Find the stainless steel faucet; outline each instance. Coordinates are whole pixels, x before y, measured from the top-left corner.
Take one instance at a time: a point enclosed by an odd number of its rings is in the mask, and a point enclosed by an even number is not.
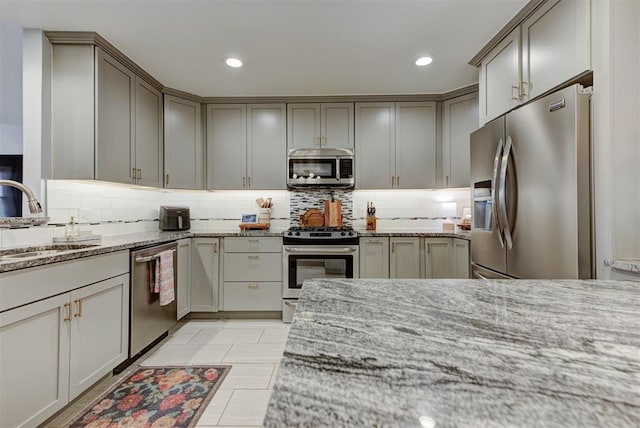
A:
[[[21,183],[11,180],[0,180],[0,186],[6,185],[17,189],[24,193],[27,197],[30,212],[33,214],[42,212],[42,208],[41,205],[36,198],[33,192],[28,187]]]

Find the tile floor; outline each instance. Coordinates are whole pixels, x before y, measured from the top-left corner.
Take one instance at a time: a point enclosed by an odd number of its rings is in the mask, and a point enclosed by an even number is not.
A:
[[[290,326],[278,320],[245,320],[227,319],[225,320],[190,320],[179,324],[169,337],[137,362],[140,366],[213,364],[232,365],[231,369],[198,422],[197,427],[258,427],[262,424]],[[118,380],[118,377],[111,377],[101,382],[66,411],[46,426],[53,427],[62,426],[89,404],[101,393]]]

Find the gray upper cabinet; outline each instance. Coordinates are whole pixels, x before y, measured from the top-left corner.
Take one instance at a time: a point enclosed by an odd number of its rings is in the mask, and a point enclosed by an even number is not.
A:
[[[247,109],[247,189],[286,189],[286,104],[248,104]]]
[[[287,105],[287,144],[289,149],[296,148],[318,148],[322,147],[337,148],[354,148],[354,103],[300,103]]]
[[[442,187],[468,187],[470,183],[470,134],[478,128],[478,94],[475,93],[443,101],[443,117],[442,172]]]
[[[134,183],[137,175],[135,163],[134,129],[135,113],[135,74],[99,48],[96,48],[96,116],[95,120],[96,128],[97,149],[95,178],[100,180],[127,183]]]
[[[93,45],[54,45],[52,49],[52,131],[53,138],[51,178],[64,179],[94,179],[161,187],[163,180],[163,126],[162,97],[159,91],[101,49]]]
[[[355,140],[356,161],[355,165],[356,185],[357,189],[391,189],[395,183],[395,104],[391,102],[382,102],[380,103],[356,103],[355,108],[356,142]]]
[[[398,103],[357,103],[355,109],[356,131],[356,185],[359,189],[422,188],[432,188],[436,186],[436,102],[400,102]]]
[[[207,134],[206,144],[207,150],[207,164],[206,168],[207,182],[207,189],[228,190],[245,189],[246,182],[246,104],[209,104],[207,108],[207,118],[206,122]]]
[[[163,167],[164,163],[163,150],[163,102],[162,93],[140,78],[136,76],[135,97],[135,126],[134,153],[135,167],[137,172],[136,183],[147,186],[163,187]]]
[[[165,180],[165,187],[183,189],[202,189],[204,181],[204,171],[202,128],[202,109],[199,103],[168,95],[164,95],[164,149],[165,157],[164,162]]]
[[[523,16],[519,24],[503,39],[497,43],[476,63],[480,68],[479,84],[480,96],[480,106],[479,113],[480,123],[484,124],[516,107],[537,97],[586,71],[591,68],[590,19],[591,21],[590,0],[548,0],[527,16]]]
[[[213,104],[207,106],[207,188],[219,190],[262,189],[285,189],[286,135],[286,104]]]

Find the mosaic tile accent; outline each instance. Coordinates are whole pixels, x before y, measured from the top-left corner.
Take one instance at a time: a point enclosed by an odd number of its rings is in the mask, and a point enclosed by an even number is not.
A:
[[[291,227],[298,227],[301,214],[306,210],[312,208],[316,208],[324,211],[324,200],[331,199],[332,192],[335,199],[339,199],[342,203],[343,225],[347,227],[352,227],[353,211],[353,192],[345,190],[334,190],[326,189],[324,190],[290,191],[290,223]]]

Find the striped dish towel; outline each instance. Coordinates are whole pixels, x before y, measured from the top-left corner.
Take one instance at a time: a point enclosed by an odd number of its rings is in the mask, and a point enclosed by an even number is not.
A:
[[[173,253],[171,249],[160,253],[159,257],[156,261],[155,266],[155,292],[160,294],[160,305],[163,306],[169,304],[175,300],[174,285]]]

